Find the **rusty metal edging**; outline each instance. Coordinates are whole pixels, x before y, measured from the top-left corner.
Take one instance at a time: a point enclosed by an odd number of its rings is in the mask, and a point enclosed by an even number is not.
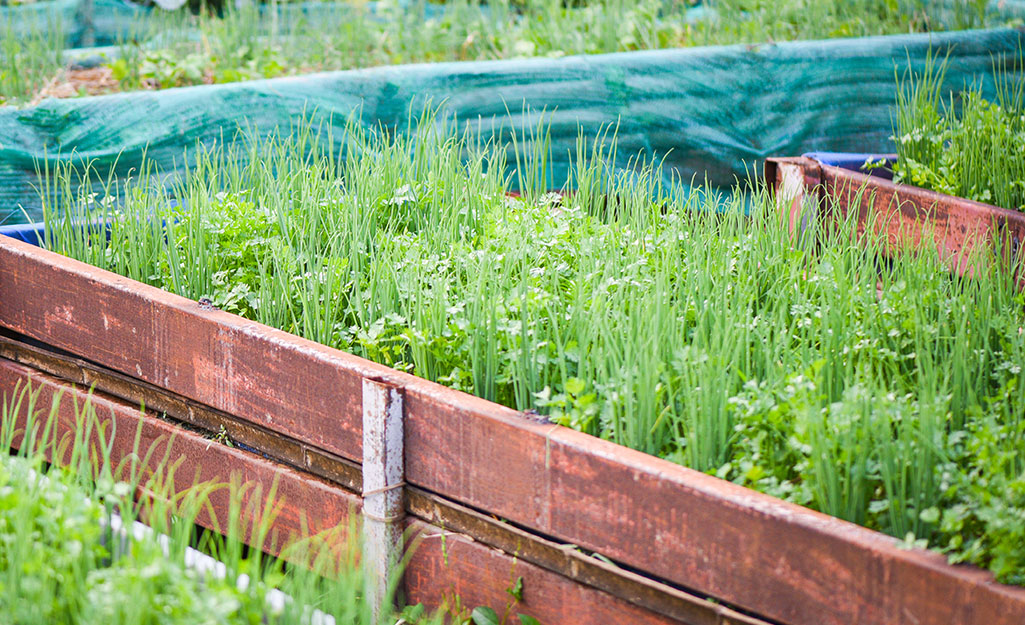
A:
[[[411,515],[430,525],[466,536],[477,542],[576,582],[604,592],[637,606],[687,625],[767,625],[763,621],[580,552],[575,546],[557,543],[418,488],[407,486],[405,509]],[[28,344],[14,337],[0,335],[0,367],[5,360],[90,389],[100,397],[111,396],[130,405],[141,405],[168,418],[201,428],[211,436],[223,431],[233,443],[240,443],[273,462],[282,463],[331,481],[343,480],[338,485],[357,498],[362,486],[359,466],[328,454],[317,454],[318,463],[303,462],[311,450],[299,443],[263,432],[228,415],[200,405],[148,384],[136,381],[73,356],[61,354]],[[223,443],[215,443],[214,449],[221,452]],[[273,442],[268,448],[260,445],[267,441]],[[185,434],[194,438],[203,434]]]

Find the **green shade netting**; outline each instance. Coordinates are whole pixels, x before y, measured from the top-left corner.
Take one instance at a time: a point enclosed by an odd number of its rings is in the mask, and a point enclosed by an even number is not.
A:
[[[93,0],[91,9],[80,0],[47,0],[20,5],[0,6],[0,26],[11,25],[11,35],[22,36],[38,31],[57,32],[63,35],[66,47],[73,48],[85,45],[113,45],[132,32],[134,23],[150,11],[123,0]]]
[[[620,164],[639,153],[664,159],[667,174],[728,186],[768,156],[793,155],[812,150],[876,152],[891,151],[891,112],[899,73],[910,63],[920,69],[929,53],[949,56],[948,86],[956,90],[977,80],[991,94],[993,64],[1018,57],[1025,30],[1002,29],[763,45],[699,48],[545,59],[397,66],[240,83],[45,102],[31,110],[0,109],[0,213],[23,206],[29,219],[39,218],[39,203],[35,186],[37,167],[59,160],[91,161],[102,172],[114,166],[122,176],[138,168],[144,153],[166,171],[183,165],[184,150],[232,136],[241,123],[265,132],[292,125],[305,116],[325,125],[340,142],[345,123],[356,110],[366,126],[401,127],[427,104],[441,105],[445,113],[489,131],[495,127],[533,125],[542,109],[552,130],[553,181],[563,182],[580,132],[592,135],[608,125],[618,126]],[[25,221],[21,212],[7,219]]]

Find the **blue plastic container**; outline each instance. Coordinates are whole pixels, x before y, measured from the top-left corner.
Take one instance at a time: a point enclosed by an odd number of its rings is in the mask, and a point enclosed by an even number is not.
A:
[[[44,241],[45,225],[42,223],[34,223],[32,224],[17,224],[4,226],[0,226],[0,235],[8,236],[39,247],[44,247]]]
[[[893,172],[890,166],[897,158],[897,154],[857,153],[831,152],[809,152],[801,156],[813,159],[824,165],[828,165],[859,172],[886,179],[892,180]],[[876,163],[884,161],[884,166],[868,170],[863,167],[869,161]]]

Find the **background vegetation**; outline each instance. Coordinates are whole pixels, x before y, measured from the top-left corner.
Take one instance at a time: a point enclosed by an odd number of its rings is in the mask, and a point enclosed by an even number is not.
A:
[[[997,23],[986,11],[987,1],[959,1],[949,4],[909,0],[715,0],[698,5],[677,0],[604,0],[570,4],[559,0],[490,1],[458,0],[437,5],[421,1],[381,0],[376,2],[289,5],[245,3],[238,9],[227,7],[221,12],[157,11],[140,16],[123,43],[77,63],[73,71],[63,69],[69,57],[60,50],[60,27],[16,32],[0,21],[0,100],[18,104],[45,97],[229,82],[302,73],[404,63],[502,59],[586,54],[718,44],[751,43],[918,32],[978,27]]]

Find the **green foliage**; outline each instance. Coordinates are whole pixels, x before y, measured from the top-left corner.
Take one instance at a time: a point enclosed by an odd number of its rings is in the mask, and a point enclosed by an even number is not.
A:
[[[969,424],[962,436],[953,437],[952,457],[956,460],[943,466],[941,477],[947,500],[954,502],[943,509],[940,530],[945,540],[938,545],[950,554],[953,562],[972,562],[990,568],[1003,583],[1025,585],[1025,552],[1020,548],[1025,542],[1025,460],[1021,451],[1021,442],[1025,437],[1025,423],[1020,419],[1007,419],[998,396],[989,400],[999,411]],[[960,479],[951,472],[958,467],[967,467],[964,477]],[[1017,377],[1002,394],[1016,392]]]
[[[930,59],[922,74],[909,74],[899,89],[895,121],[895,138],[898,159],[894,166],[894,180],[944,193],[1012,209],[1025,210],[1025,81],[1000,66],[995,69],[997,84],[997,101],[991,102],[983,98],[981,86],[968,87],[961,95],[945,100],[941,94],[946,65]]]
[[[848,37],[982,27],[1001,23],[985,11],[985,0],[940,3],[910,0],[707,0],[699,6],[690,1],[644,0],[603,0],[584,2],[557,0],[455,0],[440,5],[424,1],[377,0],[373,5],[357,0],[349,4],[319,6],[316,2],[300,7],[245,3],[236,9],[231,2],[222,12],[156,11],[141,14],[107,65],[123,90],[230,82],[292,74],[406,63],[548,57],[708,45]],[[50,32],[0,36],[0,101],[26,101],[61,70],[62,33]]]
[[[787,0],[783,2],[752,2],[748,0],[717,0],[695,10],[691,3],[656,0],[605,0],[576,4],[555,0],[501,1],[482,3],[471,0],[456,0],[443,5],[443,11],[424,2],[405,3],[383,0],[371,11],[358,2],[347,11],[317,11],[309,17],[294,13],[257,12],[255,6],[229,11],[218,17],[173,16],[153,25],[152,32],[174,49],[174,58],[187,59],[190,51],[200,51],[208,60],[207,81],[223,82],[290,73],[406,63],[497,59],[587,54],[719,44],[743,43],[914,32],[943,28],[947,24],[960,29],[985,24],[985,11],[976,19],[963,20],[960,10],[953,19],[916,0]],[[241,70],[232,73],[233,62]]]
[[[499,625],[500,622],[497,614],[493,609],[486,607],[477,607],[472,611],[471,616],[472,625]]]
[[[13,17],[6,20],[0,14],[0,107],[7,103],[30,98],[55,77],[63,66],[63,48],[64,34],[61,22],[55,18],[49,28],[33,27],[27,32],[16,30],[12,22]]]
[[[137,50],[135,54],[123,56],[108,64],[114,78],[126,89],[150,88],[161,89],[187,85],[221,83],[275,77],[286,73],[280,52],[273,48],[264,48],[255,52],[244,46],[217,56],[207,49],[195,52],[175,51],[170,49],[150,50]]]
[[[322,152],[311,129],[265,142],[242,142],[200,155],[197,169],[175,189],[190,210],[168,209],[169,197],[140,187],[124,190],[121,207],[76,202],[72,193],[47,195],[49,248],[195,299],[203,298],[253,319],[521,410],[536,410],[554,421],[903,538],[910,537],[993,569],[1005,580],[1016,580],[1025,548],[1019,533],[1025,393],[1019,380],[1025,355],[1023,299],[1004,263],[984,263],[972,279],[952,277],[929,245],[896,263],[879,263],[880,240],[854,237],[853,225],[804,233],[808,245],[795,246],[762,187],[724,197],[663,187],[657,167],[641,164],[631,172],[613,172],[611,139],[580,140],[566,197],[545,192],[547,131],[544,125],[514,139],[454,134],[428,115],[407,134],[392,136],[349,125],[344,160]],[[111,223],[110,239],[98,240],[77,225],[100,210]],[[520,179],[521,197],[506,194],[509,179]]]
[[[107,553],[100,540],[102,532],[100,520],[104,508],[97,503],[86,500],[80,491],[60,482],[44,487],[34,479],[35,467],[25,459],[4,457],[0,469],[0,573],[3,579],[0,605],[10,622],[73,622],[73,617],[89,605],[88,595],[71,591],[67,582],[97,567]]]

